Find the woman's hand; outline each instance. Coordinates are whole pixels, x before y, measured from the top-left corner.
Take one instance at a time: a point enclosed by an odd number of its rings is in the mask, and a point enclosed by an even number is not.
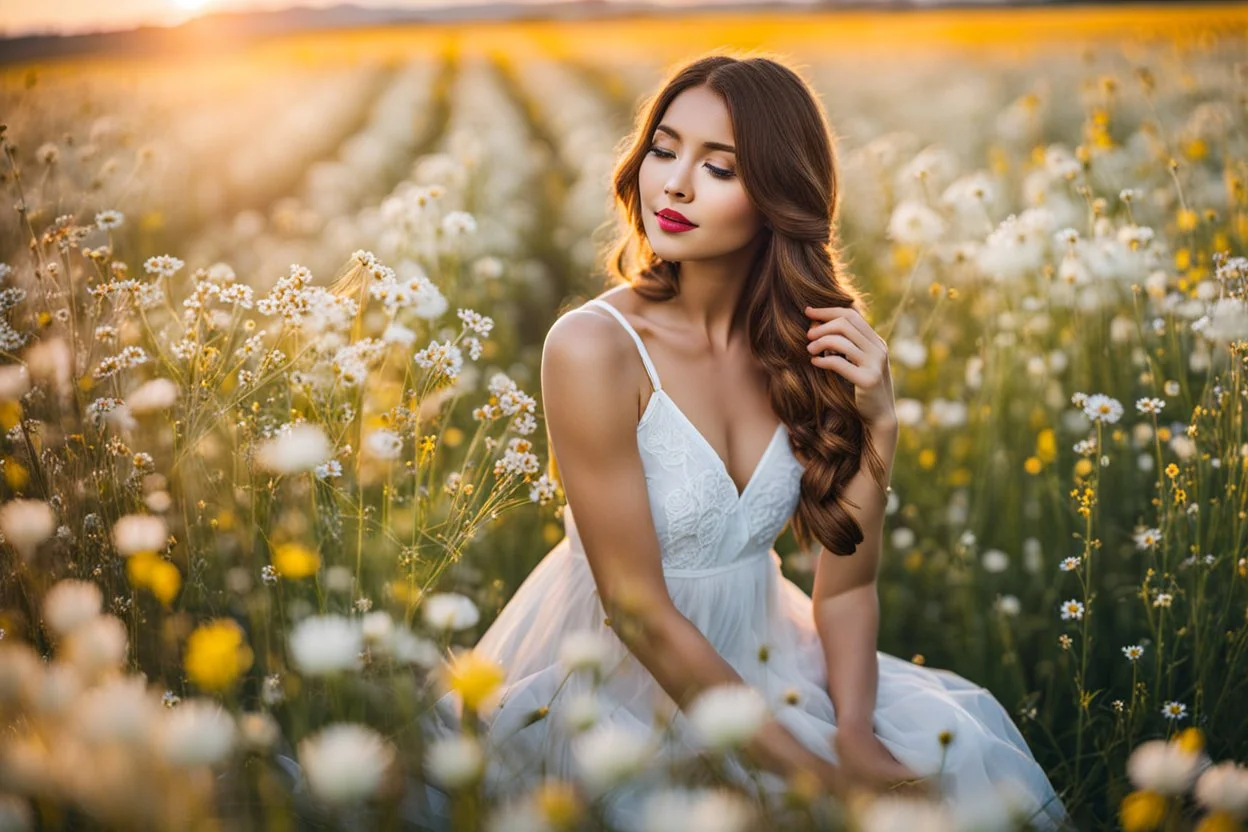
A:
[[[896,416],[886,343],[853,307],[832,307],[818,308],[807,306],[804,312],[813,321],[807,332],[812,364],[836,372],[855,385],[857,406],[863,418],[870,423],[894,422]]]
[[[895,791],[923,794],[929,794],[929,786],[925,780],[895,758],[870,728],[838,729],[834,743],[842,775],[856,787],[870,792]]]

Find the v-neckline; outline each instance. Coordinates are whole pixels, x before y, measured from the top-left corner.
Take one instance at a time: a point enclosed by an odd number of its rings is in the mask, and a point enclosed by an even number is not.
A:
[[[662,395],[670,404],[673,410],[717,461],[721,472],[730,484],[736,496],[736,504],[742,502],[759,476],[771,454],[777,439],[784,429],[783,420],[778,424],[743,488],[739,491],[726,463],[720,455],[702,433],[663,388],[652,390],[651,401],[646,407],[647,412],[656,395]],[[644,413],[641,422],[646,422]]]

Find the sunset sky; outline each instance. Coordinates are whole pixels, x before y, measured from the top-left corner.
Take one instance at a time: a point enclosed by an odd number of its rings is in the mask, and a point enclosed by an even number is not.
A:
[[[123,29],[139,25],[175,25],[191,17],[211,11],[271,9],[298,5],[318,7],[337,4],[338,0],[105,0],[0,0],[0,36],[10,37],[15,35],[52,32],[69,33]],[[424,5],[443,5],[447,0],[352,0],[357,6],[418,7]],[[542,0],[523,0],[528,3]]]

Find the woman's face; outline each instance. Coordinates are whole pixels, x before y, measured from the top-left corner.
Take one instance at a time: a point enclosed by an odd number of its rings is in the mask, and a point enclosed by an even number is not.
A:
[[[721,98],[706,86],[685,89],[672,100],[651,137],[651,144],[639,170],[639,186],[644,228],[656,256],[670,262],[710,260],[744,249],[761,231],[765,219],[749,199],[738,174],[730,115]],[[661,219],[659,213],[666,210],[677,212],[693,225]]]

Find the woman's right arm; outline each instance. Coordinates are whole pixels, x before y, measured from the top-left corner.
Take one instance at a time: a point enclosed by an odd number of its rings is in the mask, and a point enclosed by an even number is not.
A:
[[[594,313],[565,314],[551,328],[543,348],[541,375],[544,415],[560,478],[610,625],[628,648],[682,710],[707,687],[743,681],[741,677],[673,603],[666,587],[636,434],[638,418],[637,374],[641,366],[634,344],[618,323]],[[813,772],[830,791],[841,792],[838,768],[809,750],[773,718],[746,749],[759,766],[787,777],[800,771]]]

